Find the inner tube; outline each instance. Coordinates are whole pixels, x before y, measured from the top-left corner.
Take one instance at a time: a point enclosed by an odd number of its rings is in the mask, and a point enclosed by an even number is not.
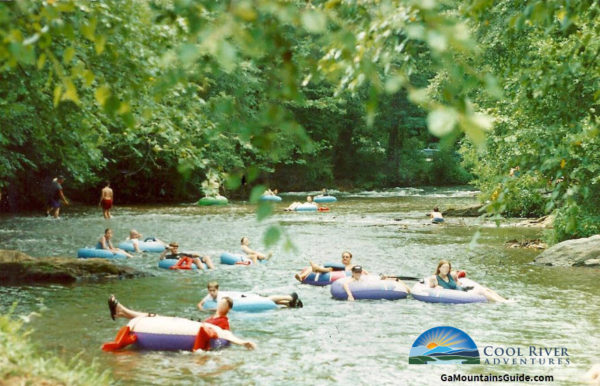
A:
[[[142,316],[130,320],[128,324],[120,330],[114,342],[106,343],[101,347],[105,351],[114,351],[135,343],[137,349],[146,350],[177,351],[179,350],[192,351],[198,349],[216,349],[229,346],[230,342],[224,339],[218,338],[218,334],[223,330],[217,326],[182,318],[161,316]]]
[[[146,252],[154,252],[159,253],[164,251],[166,247],[162,243],[155,241],[138,241],[138,247],[141,251]],[[127,240],[129,241],[124,241],[118,244],[118,248],[122,249],[129,252],[134,252],[135,250],[132,240]]]
[[[308,203],[304,203],[299,205],[293,210],[298,211],[304,212],[307,211],[316,211],[318,210],[318,206],[316,204]]]
[[[346,272],[344,264],[335,262],[333,263],[330,262],[323,265],[326,268],[333,268],[333,272],[321,273],[310,272],[302,282],[302,283],[317,286],[324,286],[328,285],[341,278],[346,277],[351,275],[350,271]],[[307,267],[302,270],[302,274],[311,271],[311,267]]]
[[[331,284],[340,279],[351,275],[351,272],[341,271],[335,271],[324,273],[319,273],[311,272],[301,283],[306,284],[317,286],[326,286]],[[312,268],[308,267],[307,269],[309,270]]]
[[[262,195],[259,199],[260,201],[264,201],[281,202],[282,200],[282,198],[280,196],[272,195]]]
[[[358,281],[354,281],[349,284],[349,288],[355,300],[356,299],[368,299],[377,300],[381,299],[390,300],[397,300],[406,298],[408,294],[403,286],[399,282],[388,280],[382,280],[375,276],[371,276]],[[338,280],[331,285],[331,295],[336,299],[343,300],[347,300],[347,294],[343,287],[344,280]]]
[[[224,205],[228,204],[228,200],[226,197],[219,195],[215,196],[207,196],[200,199],[197,203],[197,205],[204,206],[220,205]]]
[[[466,291],[437,288],[431,288],[424,283],[416,283],[411,290],[411,294],[416,300],[433,303],[446,303],[455,304],[476,303],[487,302],[485,296],[474,293],[471,291]],[[460,281],[463,286],[479,286],[479,284],[467,278],[461,278]]]
[[[314,202],[319,203],[329,203],[336,202],[337,200],[337,198],[333,196],[328,195],[326,196],[315,196],[313,199]]]
[[[241,312],[259,312],[266,311],[278,308],[277,304],[270,299],[253,293],[249,293],[232,291],[219,291],[218,298],[229,297],[233,300],[233,306],[231,310]],[[210,310],[216,310],[217,306],[217,302],[211,299],[209,299],[204,303],[203,308]]]
[[[254,263],[251,259],[244,255],[231,254],[226,252],[225,252],[220,255],[220,260],[221,264],[232,265],[250,265]],[[263,259],[264,260],[259,260],[260,263],[263,263],[267,261]]]
[[[77,252],[77,258],[96,258],[115,259],[128,258],[124,253],[118,252],[114,253],[110,251],[105,249],[89,248],[80,248]]]
[[[168,259],[159,260],[158,265],[159,268],[168,269],[191,270],[197,270],[198,268],[195,263],[188,265],[183,266],[183,264],[182,264],[176,268],[175,268],[180,261],[183,263],[183,259],[185,259],[185,257],[180,258],[182,259]],[[207,268],[206,264],[202,263],[205,271]]]

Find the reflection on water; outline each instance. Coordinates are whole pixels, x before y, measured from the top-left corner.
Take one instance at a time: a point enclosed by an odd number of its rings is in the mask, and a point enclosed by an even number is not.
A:
[[[63,220],[51,220],[40,217],[4,217],[0,219],[0,247],[20,250],[35,256],[75,256],[78,248],[94,244],[107,226],[113,228],[117,242],[124,238],[130,228],[166,241],[178,241],[182,250],[196,250],[217,257],[222,251],[239,252],[239,238],[249,235],[252,248],[263,249],[261,237],[268,224],[280,223],[295,245],[295,251],[276,246],[272,262],[257,266],[222,266],[210,273],[173,272],[156,268],[157,255],[142,254],[126,263],[154,273],[155,277],[71,286],[38,286],[0,287],[0,306],[3,313],[17,300],[16,313],[23,314],[39,310],[43,316],[33,319],[34,340],[43,348],[68,358],[81,351],[83,359],[94,360],[124,382],[144,384],[155,383],[182,384],[214,383],[241,384],[373,384],[437,384],[442,373],[524,373],[532,375],[553,374],[560,385],[575,381],[600,356],[599,305],[594,299],[600,288],[596,270],[560,269],[530,265],[537,252],[503,248],[506,240],[541,237],[539,230],[481,224],[481,220],[449,218],[444,226],[431,225],[426,215],[434,205],[442,209],[475,204],[473,196],[448,189],[448,193],[342,196],[329,213],[289,213],[280,211],[296,198],[286,196],[271,219],[257,224],[252,204],[240,203],[217,208],[188,205],[149,207],[116,207],[114,219],[105,221],[98,208],[65,209]],[[222,290],[251,290],[264,294],[298,292],[304,303],[303,309],[278,310],[261,314],[231,314],[231,325],[236,334],[258,342],[258,350],[250,352],[238,347],[219,352],[197,353],[126,352],[114,354],[100,351],[101,343],[112,340],[125,321],[112,322],[106,304],[110,292],[131,308],[169,315],[196,318],[209,316],[198,312],[195,305],[205,294],[208,280],[218,280]],[[339,261],[342,250],[352,250],[354,263],[363,265],[369,272],[421,277],[432,272],[440,258],[450,259],[455,267],[467,270],[469,277],[518,302],[512,304],[482,304],[460,305],[427,304],[414,300],[345,302],[332,300],[328,289],[298,285],[292,275],[310,261]],[[571,358],[570,366],[451,365],[447,366],[408,365],[408,354],[415,339],[426,329],[442,325],[457,327],[471,336],[477,345],[567,347]]]

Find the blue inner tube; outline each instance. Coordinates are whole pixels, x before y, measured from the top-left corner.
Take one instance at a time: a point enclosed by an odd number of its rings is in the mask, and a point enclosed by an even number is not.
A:
[[[138,246],[141,251],[146,252],[155,252],[159,253],[164,251],[165,247],[162,243],[155,241],[138,241]],[[134,252],[135,250],[132,241],[124,241],[118,244],[118,248],[122,249],[129,252]]]
[[[77,258],[101,258],[112,259],[127,258],[127,256],[120,252],[114,253],[108,250],[103,249],[91,248],[80,248],[77,252]]]
[[[317,211],[318,210],[318,206],[316,204],[304,203],[299,205],[293,210],[303,212],[313,211]]]
[[[278,202],[282,201],[282,198],[280,196],[272,195],[263,195],[258,199],[261,201],[267,201]]]
[[[162,259],[164,260],[159,260],[158,265],[159,268],[168,269],[179,261],[179,259]],[[195,263],[193,264],[192,265],[192,270],[197,270],[198,268]],[[202,262],[205,271],[207,268],[206,264]]]
[[[423,283],[417,283],[411,290],[412,297],[420,301],[434,303],[464,304],[469,303],[476,303],[487,302],[485,296],[474,293],[471,291],[466,291],[436,288],[431,288],[427,285]],[[461,278],[460,281],[463,286],[479,286],[476,282],[466,278]]]
[[[406,298],[408,294],[403,286],[399,282],[388,280],[380,280],[378,277],[374,276],[371,278],[364,279],[358,282],[354,281],[349,284],[349,288],[352,294],[355,299],[368,299],[377,300],[381,299],[390,300],[397,300]],[[331,295],[335,298],[341,300],[347,300],[347,294],[343,287],[343,283],[347,280],[338,280],[333,283],[331,287]]]
[[[337,271],[323,273],[319,273],[311,272],[301,283],[306,284],[317,286],[324,286],[329,285],[337,280],[350,276],[351,276],[351,272]]]
[[[228,252],[225,252],[220,255],[220,260],[221,264],[234,265],[238,264],[239,265],[249,265],[253,264],[253,261],[249,258],[247,256],[227,253]],[[260,264],[266,262],[266,260],[259,260]]]
[[[219,298],[227,296],[233,300],[233,311],[244,312],[259,312],[266,311],[278,308],[278,306],[271,299],[256,294],[232,291],[219,291]],[[204,303],[203,308],[210,310],[215,310],[218,303],[211,299],[209,299]]]
[[[314,202],[319,203],[330,203],[338,201],[336,197],[327,195],[328,196],[315,196],[313,199]]]

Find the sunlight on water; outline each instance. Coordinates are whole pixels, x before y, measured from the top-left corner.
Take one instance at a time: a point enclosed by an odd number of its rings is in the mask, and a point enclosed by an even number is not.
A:
[[[62,220],[49,220],[42,217],[2,217],[0,225],[0,246],[5,249],[19,249],[33,256],[76,256],[77,248],[94,245],[107,226],[113,228],[117,244],[131,228],[166,241],[178,241],[181,249],[209,253],[215,261],[222,252],[240,253],[239,242],[243,234],[250,237],[252,247],[263,250],[262,235],[268,224],[279,223],[297,248],[289,251],[277,245],[271,262],[257,266],[217,266],[217,270],[207,273],[173,272],[156,268],[157,255],[146,253],[124,263],[154,274],[148,278],[69,286],[36,286],[0,287],[0,311],[5,312],[17,301],[15,313],[25,315],[37,310],[43,315],[30,322],[37,345],[68,358],[81,351],[83,359],[96,361],[124,383],[196,384],[201,383],[236,384],[437,384],[441,373],[524,373],[534,375],[551,374],[562,384],[574,383],[600,356],[599,303],[593,300],[600,289],[596,270],[560,269],[530,265],[537,252],[503,248],[506,240],[541,237],[541,230],[508,226],[499,228],[475,218],[449,218],[444,226],[431,225],[426,215],[435,204],[442,209],[475,204],[471,191],[450,189],[424,192],[420,189],[400,189],[390,193],[341,196],[328,213],[289,213],[280,211],[296,198],[285,196],[271,219],[257,224],[253,205],[241,203],[215,208],[190,205],[116,208],[114,220],[104,221],[96,207],[64,212]],[[235,334],[256,341],[259,348],[252,353],[238,347],[219,352],[197,353],[124,352],[110,355],[99,349],[101,343],[112,340],[125,321],[111,321],[105,299],[113,292],[122,303],[139,310],[199,319],[209,315],[198,312],[195,305],[206,293],[206,282],[218,279],[222,290],[254,291],[263,294],[298,292],[305,305],[303,309],[279,310],[258,314],[231,314],[231,324]],[[381,273],[421,277],[431,274],[440,258],[452,260],[453,266],[467,271],[469,277],[518,302],[511,304],[444,305],[423,303],[415,300],[342,302],[331,299],[329,289],[299,285],[292,276],[310,260],[318,262],[339,261],[342,250],[353,251],[353,262],[376,274]],[[531,365],[452,365],[444,366],[408,365],[408,354],[415,339],[426,329],[444,324],[466,331],[478,346],[568,347],[571,363],[567,366]]]

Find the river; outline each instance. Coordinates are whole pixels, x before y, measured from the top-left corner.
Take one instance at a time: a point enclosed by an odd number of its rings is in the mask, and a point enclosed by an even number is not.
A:
[[[504,248],[507,240],[539,238],[543,230],[514,226],[515,220],[497,224],[473,218],[448,218],[445,225],[431,225],[425,215],[435,206],[442,208],[467,206],[476,203],[475,192],[462,188],[430,188],[341,194],[329,213],[288,213],[279,210],[304,194],[286,195],[272,217],[257,223],[254,205],[239,201],[224,207],[199,207],[194,205],[117,207],[111,220],[102,219],[100,208],[64,208],[62,220],[30,216],[0,217],[0,249],[17,249],[34,256],[76,256],[77,248],[94,245],[107,226],[113,229],[116,241],[124,239],[130,227],[166,241],[178,241],[182,250],[194,250],[210,254],[216,261],[221,251],[239,252],[240,237],[249,235],[253,249],[265,250],[261,239],[267,226],[278,223],[295,246],[287,250],[281,242],[272,249],[274,256],[270,262],[256,266],[221,266],[209,273],[175,272],[156,268],[157,254],[144,253],[126,262],[153,273],[153,277],[66,286],[58,285],[0,287],[0,307],[4,313],[16,302],[15,314],[40,313],[29,321],[33,339],[43,350],[68,359],[78,354],[86,362],[95,361],[102,370],[109,370],[116,380],[129,384],[392,384],[439,384],[442,374],[501,374],[554,375],[556,384],[578,384],[581,376],[600,356],[600,304],[595,300],[600,288],[596,270],[551,268],[531,265],[537,251]],[[121,303],[135,309],[176,316],[203,318],[209,315],[198,312],[195,305],[206,293],[206,282],[217,279],[222,290],[254,291],[265,295],[297,291],[305,306],[301,309],[283,309],[257,314],[229,313],[234,334],[255,341],[259,347],[254,352],[238,347],[217,352],[183,353],[125,351],[111,354],[100,350],[101,343],[111,341],[126,320],[111,321],[106,303],[109,294],[114,293]],[[343,249],[353,252],[353,262],[372,272],[422,277],[431,274],[441,258],[450,260],[456,268],[467,270],[467,276],[516,301],[508,304],[441,305],[413,300],[344,302],[331,299],[329,289],[300,285],[292,276],[309,262],[339,261]],[[408,365],[408,354],[413,343],[422,332],[435,326],[453,326],[467,333],[478,346],[483,363],[483,347],[521,348],[535,364],[505,364],[457,365]],[[567,348],[569,364],[543,364],[528,353],[529,347],[546,348]],[[504,354],[495,358],[513,360]]]

